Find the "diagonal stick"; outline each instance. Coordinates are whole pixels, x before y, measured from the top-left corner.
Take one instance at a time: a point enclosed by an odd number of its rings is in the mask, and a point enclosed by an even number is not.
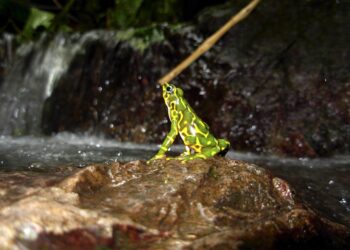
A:
[[[217,31],[203,42],[194,52],[179,64],[173,69],[160,79],[159,78],[158,82],[161,86],[164,83],[169,82],[173,79],[185,69],[200,56],[211,48],[226,32],[236,24],[248,16],[251,12],[258,4],[262,0],[252,0],[247,6],[243,8],[240,12],[235,15]]]

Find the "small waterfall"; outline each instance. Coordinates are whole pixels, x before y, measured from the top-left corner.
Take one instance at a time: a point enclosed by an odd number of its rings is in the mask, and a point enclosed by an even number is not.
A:
[[[58,34],[52,38],[47,35],[43,35],[38,41],[25,44],[20,46],[17,50],[12,62],[12,66],[7,73],[0,87],[0,135],[21,135],[30,134],[34,135],[42,133],[40,129],[43,105],[45,100],[51,95],[56,83],[69,67],[72,60],[78,53],[84,53],[84,46],[87,41],[99,39],[98,32],[89,32],[82,35],[78,34],[71,35],[63,34]]]
[[[8,33],[4,33],[0,39],[0,51],[1,63],[0,67],[3,68],[7,68],[10,64],[11,63],[13,58],[14,42],[15,38],[14,35]]]

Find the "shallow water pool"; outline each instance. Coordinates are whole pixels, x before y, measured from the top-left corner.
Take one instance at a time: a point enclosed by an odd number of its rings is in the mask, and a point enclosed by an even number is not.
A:
[[[4,178],[10,173],[18,173],[19,177],[11,182],[15,185],[25,179],[27,182],[21,184],[28,187],[32,186],[31,176],[41,176],[49,179],[51,175],[63,174],[69,174],[69,168],[61,168],[66,165],[72,168],[80,168],[92,163],[119,161],[147,160],[157,151],[157,145],[146,145],[130,143],[122,143],[102,138],[64,133],[51,137],[21,137],[17,138],[6,136],[0,137],[0,175]],[[295,189],[297,194],[316,211],[326,217],[350,227],[350,156],[336,156],[332,158],[313,159],[299,158],[284,158],[273,156],[264,156],[248,153],[239,153],[231,151],[227,154],[227,158],[242,160],[253,163],[270,170],[274,174],[288,181]],[[11,200],[18,194],[15,187],[12,194],[7,194],[5,199]],[[182,150],[182,146],[173,146],[172,153],[176,154]],[[66,169],[61,171],[57,169]]]

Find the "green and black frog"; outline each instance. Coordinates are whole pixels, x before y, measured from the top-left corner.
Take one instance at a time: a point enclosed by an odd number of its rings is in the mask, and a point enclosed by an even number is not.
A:
[[[168,114],[171,122],[171,127],[170,131],[164,140],[157,154],[151,158],[148,162],[157,159],[165,158],[168,159],[173,159],[165,155],[169,148],[173,143],[179,133],[185,145],[185,152],[174,158],[182,161],[186,161],[196,159],[206,159],[216,155],[220,155],[224,156],[227,152],[229,150],[230,144],[226,139],[218,139],[211,133],[208,125],[199,118],[183,96],[183,90],[169,83],[165,83],[162,85],[163,97],[168,110]]]

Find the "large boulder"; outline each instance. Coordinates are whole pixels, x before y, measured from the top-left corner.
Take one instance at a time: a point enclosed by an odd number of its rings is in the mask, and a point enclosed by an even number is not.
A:
[[[239,161],[216,158],[207,160],[196,160],[183,164],[176,160],[165,161],[161,160],[148,165],[141,161],[92,165],[80,170],[69,169],[64,173],[59,171],[50,177],[38,174],[29,176],[9,173],[1,179],[0,194],[10,202],[0,203],[0,249],[95,249],[102,246],[111,249],[284,249],[349,249],[350,232],[349,228],[320,217],[300,201],[288,183],[257,166]],[[19,187],[27,184],[27,190]],[[10,182],[17,186],[11,189]]]

